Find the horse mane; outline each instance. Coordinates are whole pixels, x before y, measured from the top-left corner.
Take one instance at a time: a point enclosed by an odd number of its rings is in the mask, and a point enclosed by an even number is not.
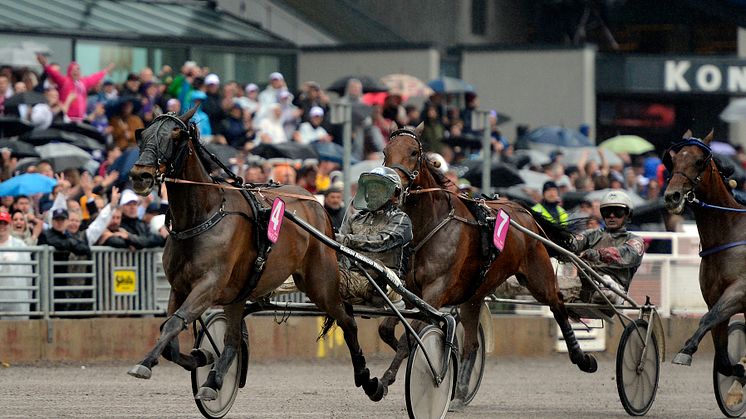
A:
[[[210,156],[211,154],[205,147],[203,144],[199,143],[199,140],[194,140],[193,145],[196,151],[198,158],[208,173],[208,174],[212,174],[215,170],[221,169],[218,164],[214,162]],[[228,165],[227,161],[222,163]]]
[[[437,167],[425,156],[423,156],[424,166],[432,176],[439,187],[446,189],[455,190],[456,186],[451,180],[447,178],[443,172]]]

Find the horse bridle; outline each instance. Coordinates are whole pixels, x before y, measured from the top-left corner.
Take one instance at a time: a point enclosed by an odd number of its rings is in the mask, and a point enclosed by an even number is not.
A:
[[[696,138],[689,138],[684,141],[674,144],[666,150],[663,156],[662,162],[666,168],[671,173],[667,180],[670,181],[674,176],[679,175],[688,180],[692,187],[685,195],[685,199],[691,204],[696,198],[694,191],[702,181],[702,177],[705,171],[710,167],[710,163],[713,157],[711,148],[700,139]],[[705,153],[705,157],[703,161],[703,167],[694,179],[682,171],[672,171],[673,167],[671,152],[677,153],[686,146],[695,146],[699,148]]]
[[[179,154],[175,158],[171,158],[173,153],[173,142],[168,140],[168,145],[167,154],[161,150],[161,140],[157,139],[154,141],[150,141],[140,145],[141,150],[140,157],[150,152],[155,158],[155,173],[154,177],[157,184],[162,184],[167,176],[172,177],[182,164],[189,147],[184,147],[179,150]],[[159,115],[153,120],[153,124],[159,123],[155,130],[155,136],[157,137],[164,123],[170,120],[176,123],[179,129],[187,132],[190,140],[192,139],[192,134],[189,126],[180,119],[175,113],[170,112]],[[141,141],[141,135],[142,131],[137,131],[136,135],[139,144]],[[161,170],[162,165],[166,167],[166,170]]]
[[[392,132],[389,136],[389,140],[390,142],[400,136],[410,137],[416,141],[418,148],[417,162],[415,170],[411,171],[401,164],[396,163],[389,166],[394,169],[402,172],[409,180],[403,190],[401,196],[401,202],[403,203],[407,196],[414,181],[419,175],[422,168],[423,152],[422,144],[414,131],[405,128],[401,128]]]

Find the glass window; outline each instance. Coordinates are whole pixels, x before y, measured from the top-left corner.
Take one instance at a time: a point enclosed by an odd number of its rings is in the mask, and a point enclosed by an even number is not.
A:
[[[75,46],[75,59],[80,64],[82,73],[86,75],[99,71],[107,65],[113,62],[116,66],[110,77],[114,82],[123,82],[126,78],[127,74],[133,72],[138,73],[143,67],[150,66],[157,75],[163,65],[169,64],[176,72],[187,59],[188,53],[187,49],[178,47],[164,48],[149,46],[140,46],[122,45],[115,43],[92,41],[78,41]]]
[[[477,35],[485,35],[486,31],[487,19],[487,5],[486,0],[472,0],[471,5],[471,30],[472,34]]]

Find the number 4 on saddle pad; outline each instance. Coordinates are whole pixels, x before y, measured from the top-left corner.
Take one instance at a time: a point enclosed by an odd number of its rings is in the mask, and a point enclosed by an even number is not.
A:
[[[274,244],[278,240],[281,227],[284,217],[285,202],[279,197],[274,200],[272,207],[268,224],[267,232],[267,236],[270,241]]]
[[[500,253],[502,251],[505,245],[506,238],[510,223],[509,224],[510,219],[509,215],[502,209],[500,209],[497,215],[495,222],[495,226],[493,236],[493,243]]]

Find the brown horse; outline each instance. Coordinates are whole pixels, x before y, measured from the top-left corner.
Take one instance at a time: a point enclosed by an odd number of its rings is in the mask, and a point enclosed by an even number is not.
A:
[[[680,214],[688,202],[694,213],[702,247],[699,277],[701,291],[709,310],[702,318],[696,331],[673,360],[675,364],[690,365],[692,358],[705,334],[711,330],[716,353],[715,364],[718,372],[726,376],[744,377],[744,367],[740,364],[732,365],[728,353],[728,321],[733,315],[746,312],[746,266],[743,261],[746,257],[746,217],[743,213],[746,209],[735,200],[725,180],[724,168],[713,157],[709,145],[712,140],[712,132],[702,140],[691,138],[691,132],[686,132],[683,141],[673,145],[663,156],[663,162],[667,167],[671,177],[665,192],[665,205],[670,212]]]
[[[385,149],[384,165],[397,169],[404,185],[402,208],[412,220],[414,237],[412,244],[415,252],[410,261],[410,272],[406,279],[407,287],[437,309],[447,305],[459,305],[461,318],[465,332],[458,382],[453,405],[457,408],[466,395],[469,380],[476,356],[479,313],[483,300],[511,275],[515,275],[530,291],[539,302],[549,305],[566,341],[571,361],[584,372],[594,372],[597,368],[597,360],[580,349],[569,322],[567,312],[560,294],[548,251],[544,244],[514,229],[509,230],[504,250],[488,267],[482,255],[480,227],[474,225],[474,217],[453,185],[424,156],[420,140],[421,126],[414,131],[402,129],[393,132]],[[538,234],[558,234],[556,242],[564,232],[520,205],[504,199],[486,202],[493,211],[504,210],[516,222]],[[393,328],[395,321],[387,319],[380,326],[379,333],[384,341],[397,351],[397,356],[381,379],[386,386],[393,382],[401,362],[407,355],[404,338],[397,342]]]
[[[173,231],[165,246],[163,260],[164,269],[171,287],[167,317],[155,347],[128,373],[139,378],[148,378],[160,355],[190,370],[209,364],[208,355],[195,350],[189,355],[179,353],[177,335],[208,309],[215,306],[223,306],[228,323],[224,349],[196,397],[208,400],[214,399],[222,386],[223,376],[240,349],[244,307],[247,299],[256,299],[274,290],[291,274],[297,285],[328,316],[321,336],[336,322],[341,327],[353,361],[355,384],[363,387],[369,397],[376,401],[382,399],[384,388],[376,377],[371,379],[357,337],[357,327],[349,306],[342,302],[338,288],[338,269],[336,253],[293,223],[284,222],[279,238],[268,254],[261,250],[267,242],[261,233],[266,230],[267,208],[273,198],[280,196],[285,200],[287,208],[327,235],[333,238],[331,223],[323,208],[304,189],[294,186],[273,187],[266,185],[243,189],[213,178],[205,167],[211,157],[199,142],[196,127],[188,122],[196,108],[179,117],[169,113],[158,116],[148,128],[139,133],[140,156],[130,174],[136,193],[147,195],[159,179],[166,177]]]

